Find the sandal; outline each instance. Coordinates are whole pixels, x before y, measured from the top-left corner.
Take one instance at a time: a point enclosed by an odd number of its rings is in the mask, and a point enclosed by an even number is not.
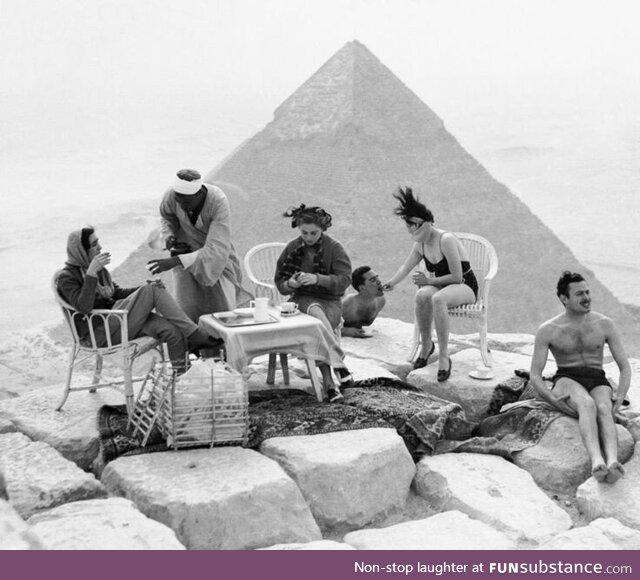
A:
[[[428,360],[433,353],[435,349],[435,343],[432,342],[432,346],[428,354],[427,354],[426,358],[420,357],[417,358],[413,365],[413,369],[418,369],[427,366],[428,362]]]
[[[448,358],[449,362],[449,366],[448,370],[438,370],[437,375],[437,381],[439,382],[443,382],[449,379],[451,374],[452,366],[452,361],[450,357]]]

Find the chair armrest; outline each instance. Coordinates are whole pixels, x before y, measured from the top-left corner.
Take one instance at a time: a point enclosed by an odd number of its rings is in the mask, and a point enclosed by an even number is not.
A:
[[[120,341],[115,343],[115,345],[120,344],[126,345],[129,341],[128,324],[128,311],[121,309],[93,309],[86,315],[76,311],[72,315],[73,320],[77,316],[83,317],[87,323],[92,348],[105,348],[105,346],[99,346],[97,341],[96,334],[98,328],[109,328],[108,324],[109,320],[115,319],[119,322],[120,336]],[[106,347],[112,348],[114,344],[111,333],[105,331],[104,335],[107,343]]]

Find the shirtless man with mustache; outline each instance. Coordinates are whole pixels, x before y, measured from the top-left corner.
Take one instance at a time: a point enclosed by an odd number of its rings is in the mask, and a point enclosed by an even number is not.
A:
[[[564,307],[565,311],[542,324],[537,332],[530,374],[530,378],[540,397],[567,415],[578,418],[581,436],[592,463],[592,474],[598,482],[615,483],[624,473],[624,469],[618,461],[617,448],[617,438],[614,416],[618,411],[630,386],[631,370],[619,333],[611,319],[591,310],[591,298],[588,284],[580,274],[565,271],[557,283],[557,295]],[[618,390],[615,394],[603,371],[603,354],[606,343],[620,371]],[[559,368],[552,380],[553,386],[550,390],[544,384],[542,373],[550,350]]]

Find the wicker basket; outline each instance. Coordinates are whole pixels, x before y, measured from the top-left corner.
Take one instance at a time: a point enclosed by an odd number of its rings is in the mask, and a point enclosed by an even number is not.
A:
[[[167,441],[167,446],[175,449],[205,445],[240,444],[246,441],[248,422],[248,388],[241,374],[222,362],[211,363],[197,360],[197,369],[191,368],[189,372],[177,379],[173,374],[170,381],[151,380],[147,396],[138,398],[135,415],[145,416],[144,407],[153,409],[154,422]],[[154,376],[162,378],[164,374],[158,371]],[[152,414],[147,410],[146,415]]]

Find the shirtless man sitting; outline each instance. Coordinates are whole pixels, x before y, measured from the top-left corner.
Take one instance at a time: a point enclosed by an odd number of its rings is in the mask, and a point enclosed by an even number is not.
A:
[[[352,272],[352,285],[358,294],[351,294],[345,297],[342,302],[344,325],[341,335],[345,337],[364,338],[371,336],[362,327],[371,325],[386,303],[381,283],[377,274],[368,266],[360,266]]]
[[[588,284],[580,274],[565,271],[557,283],[557,294],[565,309],[564,313],[558,315],[542,324],[537,332],[530,374],[532,383],[541,397],[562,412],[578,419],[581,436],[592,463],[592,474],[598,482],[614,483],[623,475],[624,469],[618,461],[617,448],[617,438],[614,416],[618,411],[630,386],[631,369],[618,332],[612,320],[601,314],[591,311],[591,299]],[[606,342],[620,372],[618,389],[616,394],[606,378],[603,368],[603,351]],[[551,391],[546,387],[541,376],[550,350],[558,366]]]

